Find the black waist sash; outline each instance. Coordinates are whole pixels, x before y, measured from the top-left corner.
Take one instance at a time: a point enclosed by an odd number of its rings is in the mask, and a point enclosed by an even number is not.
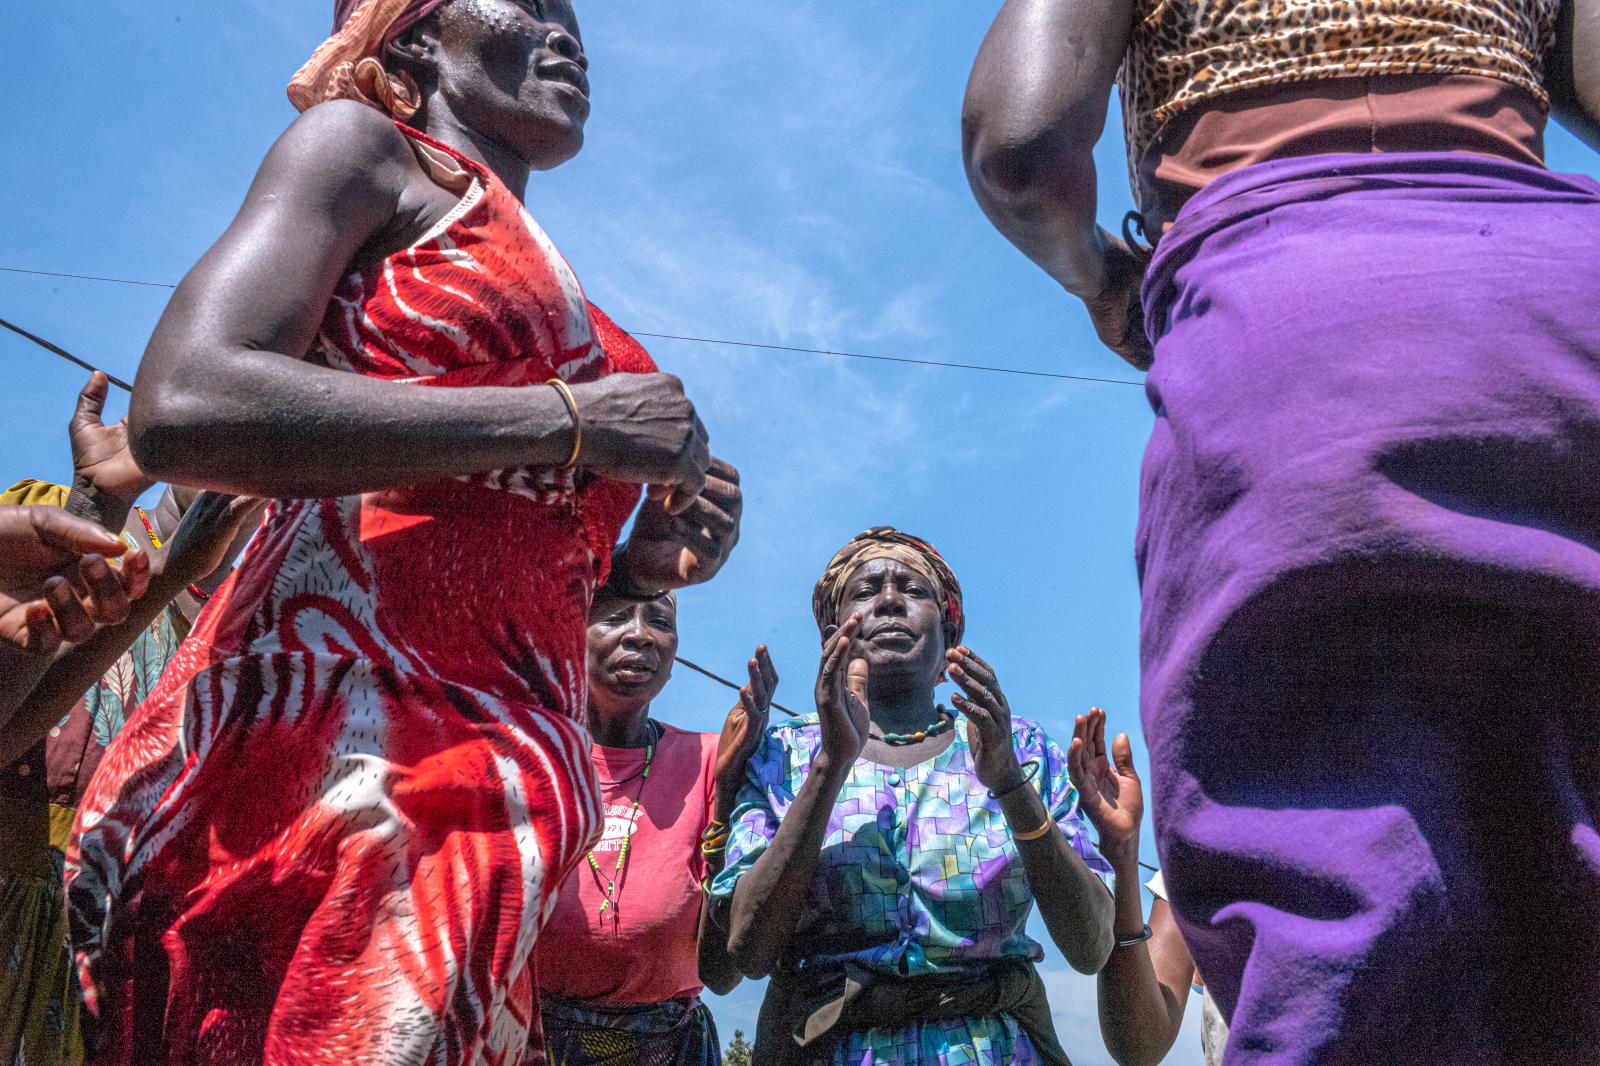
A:
[[[1032,961],[1006,958],[982,967],[948,974],[897,976],[878,973],[855,964],[809,966],[772,976],[759,1018],[754,1060],[764,1066],[800,1066],[830,1052],[836,1042],[850,1032],[902,1029],[919,1022],[1010,1015],[1028,1037],[1046,1066],[1072,1066],[1056,1035],[1044,985]]]

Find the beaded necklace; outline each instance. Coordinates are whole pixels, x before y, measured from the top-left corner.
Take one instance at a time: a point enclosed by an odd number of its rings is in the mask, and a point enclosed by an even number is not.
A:
[[[597,919],[603,925],[604,917],[609,909],[613,914],[615,922],[620,922],[619,889],[622,882],[644,790],[647,782],[656,745],[659,740],[659,730],[653,720],[647,720],[648,737],[645,760],[640,777],[640,784],[630,810],[627,828],[620,847],[612,877],[605,885],[605,894],[598,910]],[[605,878],[594,853],[591,849],[587,854],[587,860],[597,880]]]
[[[890,733],[882,734],[872,733],[869,728],[869,737],[891,746],[905,746],[938,736],[953,729],[956,719],[954,714],[941,705],[937,709],[940,718],[938,722],[926,729],[907,734]]]

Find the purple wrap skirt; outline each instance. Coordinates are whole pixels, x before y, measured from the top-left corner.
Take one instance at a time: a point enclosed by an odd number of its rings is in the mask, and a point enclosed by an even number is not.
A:
[[[1155,828],[1174,907],[1203,977],[1232,1021],[1228,1064],[1534,1064],[1600,1062],[1600,444],[1600,184],[1486,156],[1421,153],[1288,158],[1233,171],[1195,195],[1162,240],[1143,289],[1155,359],[1147,388],[1157,419],[1143,469],[1137,556],[1142,586],[1142,718],[1151,753]]]

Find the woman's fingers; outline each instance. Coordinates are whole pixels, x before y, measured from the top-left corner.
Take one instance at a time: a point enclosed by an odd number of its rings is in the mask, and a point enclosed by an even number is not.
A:
[[[60,576],[49,579],[44,586],[44,600],[49,606],[62,640],[68,643],[80,643],[92,636],[96,627],[80,600],[71,583]]]
[[[53,655],[60,647],[61,639],[49,604],[42,600],[36,600],[24,606],[24,623],[26,635],[26,649],[30,654],[41,656]]]
[[[1084,744],[1081,736],[1075,734],[1069,746],[1067,755],[1069,778],[1073,785],[1079,790],[1080,794],[1084,792],[1087,783],[1084,765]]]
[[[757,661],[753,658],[747,661],[747,673],[750,681],[741,691],[748,691],[753,699],[759,701],[764,693],[764,680],[761,675]]]
[[[716,561],[726,553],[728,545],[724,541],[709,535],[702,529],[692,524],[673,526],[672,534],[678,545],[685,550],[679,554],[689,560],[687,564],[679,563],[679,578],[689,579],[696,562]]]
[[[71,424],[74,429],[81,425],[98,426],[103,425],[103,412],[109,389],[109,377],[102,372],[95,371],[80,392]]]
[[[960,712],[983,733],[998,732],[998,727],[993,712],[975,701],[962,696],[958,695],[953,697],[952,701]]]
[[[756,658],[763,677],[767,685],[769,693],[775,694],[779,678],[768,649],[764,644],[757,647]]]
[[[234,496],[228,504],[230,515],[234,516],[241,525],[252,516],[259,518],[265,511],[270,501],[263,498],[244,496]]]
[[[48,547],[76,556],[92,553],[113,557],[121,556],[128,548],[122,538],[90,521],[70,514],[58,507],[35,506],[27,509],[27,517],[40,543]]]
[[[991,712],[1000,713],[1001,705],[996,694],[963,666],[954,663],[949,669],[950,677],[967,695],[971,700],[975,701]]]
[[[852,615],[839,628],[832,637],[825,642],[823,660],[819,670],[818,689],[819,699],[825,694],[831,696],[839,696],[838,683],[841,677],[841,666],[846,652],[859,625],[859,616]]]
[[[741,690],[741,705],[746,733],[744,740],[745,746],[752,745],[765,731],[770,704],[770,700],[763,701],[756,694]]]
[[[957,648],[956,652],[964,668],[987,686],[998,689],[997,675],[994,668],[964,645]]]
[[[149,555],[142,549],[133,549],[122,561],[119,577],[126,595],[130,601],[135,601],[144,596],[148,588],[151,575],[151,561]]]
[[[86,610],[93,623],[98,626],[117,625],[126,618],[130,607],[130,599],[120,578],[103,557],[96,555],[85,556],[76,569],[87,595]]]
[[[1107,752],[1105,740],[1105,714],[1103,710],[1097,707],[1090,710],[1091,736],[1093,747],[1093,754],[1097,761],[1101,763],[1107,762]]]
[[[1112,746],[1112,751],[1114,763],[1119,773],[1123,775],[1138,778],[1133,762],[1130,736],[1126,733],[1120,733],[1115,739]]]
[[[705,491],[683,512],[674,521],[674,531],[684,532],[688,531],[707,532],[713,537],[722,538],[729,536],[738,528],[738,522],[734,515],[716,502],[711,491],[712,482],[708,482]]]
[[[708,470],[702,497],[722,510],[734,515],[741,512],[743,503],[742,492],[738,474],[731,466],[714,457]]]
[[[769,652],[765,645],[758,645],[755,656],[748,664],[752,686],[760,697],[763,710],[768,710],[775,695],[777,684],[777,674],[772,664]]]
[[[863,658],[852,658],[847,669],[846,688],[850,696],[857,702],[863,710],[867,708],[867,692],[869,669],[867,661]]]
[[[847,621],[846,626],[842,626],[825,644],[822,665],[819,673],[830,682],[838,668],[839,661],[848,642],[846,632]]]

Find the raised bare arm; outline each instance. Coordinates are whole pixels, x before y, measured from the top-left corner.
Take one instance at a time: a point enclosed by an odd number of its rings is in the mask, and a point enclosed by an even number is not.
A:
[[[333,291],[352,263],[405,243],[422,222],[438,215],[440,191],[427,180],[404,137],[385,117],[359,104],[339,101],[314,107],[297,120],[270,151],[235,222],[178,287],[146,351],[130,413],[133,454],[153,477],[259,497],[294,497],[343,495],[511,466],[561,464],[572,447],[572,423],[560,396],[549,388],[424,388],[375,380],[306,363]],[[665,375],[617,375],[573,389],[585,418],[584,465],[626,480],[686,484],[685,503],[697,493],[706,463],[704,433],[675,380]]]
[[[768,976],[781,960],[804,912],[834,806],[851,769],[868,739],[869,715],[866,700],[867,665],[864,659],[852,659],[852,642],[860,626],[860,616],[852,616],[825,643],[815,692],[821,728],[821,748],[766,850],[735,885],[727,947],[740,970],[749,977]]]
[[[1564,0],[1558,18],[1556,46],[1547,60],[1547,72],[1553,115],[1572,133],[1591,147],[1600,152],[1600,0]]]
[[[1153,936],[1139,942],[1145,921],[1140,893],[1139,831],[1144,805],[1142,785],[1133,764],[1131,742],[1125,733],[1115,739],[1108,754],[1105,738],[1106,713],[1097,708],[1077,717],[1068,759],[1072,782],[1079,791],[1081,808],[1100,834],[1099,849],[1116,871],[1114,937],[1129,946],[1114,949],[1097,979],[1100,1024],[1104,1042],[1119,1066],[1154,1066],[1166,1057],[1177,1037],[1194,973],[1192,962],[1168,904],[1158,899],[1148,919]]]
[[[963,149],[968,178],[981,207],[1000,232],[1069,291],[1088,301],[1104,290],[1104,235],[1095,222],[1097,185],[1092,151],[1103,130],[1110,92],[1128,42],[1133,13],[1132,0],[1007,0],[982,44],[969,81],[963,113]]]

